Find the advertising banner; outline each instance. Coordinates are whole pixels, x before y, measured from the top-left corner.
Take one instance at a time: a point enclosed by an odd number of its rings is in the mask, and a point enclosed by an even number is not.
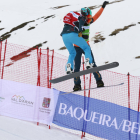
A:
[[[129,139],[133,140],[140,139],[140,113],[138,112],[122,106],[105,101],[86,97],[74,94],[69,94],[61,95],[61,92],[58,99],[58,100],[56,109],[53,122],[54,123],[60,126],[71,129],[75,130],[79,130],[90,134],[98,137],[110,140],[129,140]]]
[[[52,123],[56,105],[59,93],[59,91],[52,89],[27,84],[15,82],[13,81],[4,80],[0,79],[0,115],[11,117],[23,120],[29,121],[38,122],[50,125]]]

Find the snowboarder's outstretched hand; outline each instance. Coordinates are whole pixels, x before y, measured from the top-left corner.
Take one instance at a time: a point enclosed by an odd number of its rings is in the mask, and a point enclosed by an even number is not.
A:
[[[102,8],[105,8],[106,6],[109,2],[108,1],[104,1],[103,6],[102,4]]]

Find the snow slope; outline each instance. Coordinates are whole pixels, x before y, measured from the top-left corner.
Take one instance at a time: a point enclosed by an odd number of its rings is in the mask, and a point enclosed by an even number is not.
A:
[[[42,125],[37,126],[35,123],[27,122],[19,120],[18,120],[11,118],[0,116],[0,139],[3,140],[42,140],[46,139],[53,140],[60,140],[64,139],[71,140],[79,140],[81,139],[80,136],[72,134],[67,132],[62,132],[64,131],[54,128],[56,127],[51,127],[51,129],[48,128],[48,126]]]
[[[62,39],[60,35],[63,27],[63,16],[68,12],[72,10],[79,11],[81,7],[86,6],[90,7],[91,6],[96,6],[96,8],[92,10],[93,15],[98,11],[100,7],[104,0],[93,0],[95,1],[87,0],[86,2],[81,0],[76,1],[72,0],[68,2],[63,0],[59,1],[54,0],[50,2],[46,0],[34,1],[29,1],[25,0],[20,2],[15,0],[12,1],[8,0],[2,2],[0,6],[0,28],[5,28],[0,31],[0,36],[21,24],[26,22],[30,22],[24,27],[19,29],[12,32],[10,37],[8,38],[8,42],[27,46],[31,47],[39,43],[47,42],[42,45],[42,48],[46,48],[48,47],[64,55],[68,56],[68,50],[58,50],[64,46]],[[140,63],[140,59],[136,59],[134,58],[140,56],[139,51],[140,51],[139,46],[139,40],[140,22],[139,18],[140,14],[139,5],[140,4],[139,0],[131,1],[133,0],[117,0],[119,1],[109,0],[110,4],[106,7],[102,14],[96,22],[91,25],[90,38],[90,44],[94,54],[97,65],[101,65],[106,62],[110,62],[117,61],[120,63],[120,67],[111,70],[121,73],[126,74],[130,72],[131,75],[140,76],[139,72],[140,68],[139,63]],[[112,36],[109,36],[114,30],[119,29],[125,28],[123,27],[134,24],[134,26],[129,27],[127,30],[121,31],[117,34]],[[105,40],[94,44],[94,38],[97,34],[97,33],[101,34],[105,39]],[[65,6],[61,8],[55,8],[58,6]],[[32,26],[35,29],[29,30]]]
[[[68,1],[64,0],[29,0],[5,0],[1,1],[0,8],[0,36],[8,32],[11,36],[8,38],[8,42],[25,46],[31,47],[37,44],[42,43],[42,49],[43,48],[48,48],[53,49],[57,52],[62,54],[68,56],[68,50],[58,50],[64,46],[60,33],[63,27],[63,16],[68,12],[74,10],[79,11],[81,7],[85,7],[96,6],[96,8],[92,10],[93,15],[97,12],[104,1],[102,0],[72,0]],[[106,7],[102,14],[96,22],[91,25],[90,36],[90,45],[92,49],[97,65],[105,64],[105,62],[109,62],[118,61],[120,64],[120,66],[110,70],[120,73],[127,74],[129,71],[131,75],[140,76],[140,48],[139,46],[140,42],[139,38],[140,30],[140,8],[139,10],[140,0],[109,0],[110,4]],[[69,133],[61,131],[53,127],[50,131],[46,126],[36,126],[36,124],[31,123],[9,118],[0,116],[0,130],[1,140],[24,140],[22,139],[30,140],[35,139],[33,140],[54,139],[58,140],[67,138],[67,140],[76,139],[76,140],[80,139],[80,136],[72,135]],[[98,39],[99,43],[94,43],[96,35],[104,36],[105,40]],[[24,23],[28,23],[24,27],[14,30],[11,33],[10,30],[16,27]],[[122,30],[115,35],[111,36],[112,32],[118,29]],[[125,30],[123,30],[124,26],[134,25]],[[33,29],[29,30],[27,29],[33,28]],[[43,42],[47,41],[45,44]],[[138,57],[137,59],[134,57]]]

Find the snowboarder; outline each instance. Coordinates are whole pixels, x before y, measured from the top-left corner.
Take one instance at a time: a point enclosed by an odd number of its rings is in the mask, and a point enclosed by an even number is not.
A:
[[[83,50],[85,54],[86,63],[86,67],[87,69],[92,67],[93,63],[92,65],[93,59],[91,54],[91,50],[89,46],[86,41],[82,38],[82,27],[85,23],[87,19],[87,15],[88,16],[90,11],[86,9],[82,8],[80,13],[72,11],[67,14],[63,19],[64,23],[65,23],[64,26],[63,31],[61,33],[62,38],[65,45],[69,52],[69,56],[68,61],[66,65],[66,73],[68,74],[72,73],[72,72],[74,68],[74,60],[76,55],[76,51],[73,45],[73,44],[77,44]],[[78,23],[78,27],[77,25]]]
[[[97,20],[99,18],[103,11],[106,5],[106,4],[110,3],[108,1],[104,1],[104,2],[102,6],[96,14],[92,17],[92,13],[90,9],[88,8],[84,8],[90,11],[89,13],[91,13],[86,17],[88,18],[86,22],[82,28],[85,30],[82,33],[82,37],[84,38],[88,45],[89,45],[89,30],[90,24],[91,24]],[[75,44],[74,45],[76,52],[76,56],[74,62],[75,60],[75,65],[74,72],[76,72],[80,71],[81,59],[82,54],[84,54],[84,52],[80,47]],[[95,78],[97,86],[98,87],[102,87],[104,86],[104,82],[102,81],[102,77],[100,73],[98,72],[94,72],[93,74]],[[81,90],[81,82],[80,77],[75,77],[74,80],[74,86],[73,90],[76,91]],[[93,67],[97,67],[97,65],[96,65],[92,51],[91,50],[91,54],[93,59],[92,58],[93,62],[92,60]]]

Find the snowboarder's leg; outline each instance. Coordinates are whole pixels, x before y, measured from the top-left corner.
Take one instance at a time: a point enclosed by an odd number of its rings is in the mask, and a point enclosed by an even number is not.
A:
[[[74,61],[75,63],[74,72],[79,72],[80,71],[81,61],[82,52],[83,53],[85,52],[79,47],[74,47],[76,51],[76,55]],[[81,85],[81,82],[80,77],[75,77],[74,80],[74,84],[77,85]]]
[[[81,59],[82,53],[84,53],[82,49],[79,47],[75,47],[76,52],[75,61],[74,59],[75,65],[74,72],[79,72],[80,70],[81,63]],[[76,91],[81,90],[81,82],[80,77],[75,77],[74,80],[74,85],[75,83],[73,90]]]
[[[72,71],[74,67],[74,59],[76,55],[76,52],[74,46],[73,48],[73,43],[71,41],[71,35],[69,34],[64,34],[62,35],[63,41],[64,43],[69,52],[69,57],[67,63],[68,64],[72,65],[71,66]],[[66,66],[66,71],[67,69],[67,64]]]
[[[94,72],[93,74],[96,81],[97,87],[103,87],[104,85],[104,83],[103,83],[101,74],[97,71],[98,72]],[[91,49],[91,53],[93,60],[93,65],[94,63],[93,67],[97,67],[96,62],[95,64],[95,60]]]
[[[84,54],[85,54],[83,50],[79,47],[75,47],[76,52],[75,63],[75,67],[74,72],[76,72],[80,71],[81,61],[82,52]],[[102,80],[101,74],[98,72],[94,72],[93,74],[96,81],[97,87],[103,87],[104,85],[104,84]],[[75,79],[74,77],[74,85],[75,83],[73,90],[76,91],[81,90],[81,82],[80,77],[76,77]],[[94,57],[91,49],[91,54],[93,59],[92,63],[94,64],[94,67],[97,67],[96,62],[95,64]]]
[[[101,80],[102,80],[101,74],[98,72],[94,72],[93,74],[96,80],[96,81]],[[93,60],[92,64],[93,63],[94,64],[93,67],[97,67],[96,62],[95,64],[95,60],[91,49],[91,53]]]
[[[77,45],[84,51],[85,55],[85,59],[89,58],[89,63],[91,64],[93,60],[92,61],[91,51],[89,46],[85,40],[81,37],[80,36],[79,38],[77,33],[72,33],[74,38],[73,39],[73,43]]]

